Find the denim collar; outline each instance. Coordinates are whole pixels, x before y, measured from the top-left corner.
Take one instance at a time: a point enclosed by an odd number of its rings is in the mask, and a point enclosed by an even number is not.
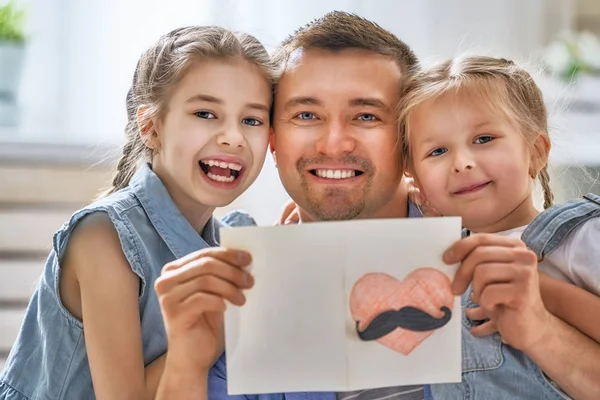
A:
[[[218,245],[218,233],[221,223],[211,216],[204,229],[202,235],[195,231],[191,224],[180,212],[160,179],[152,170],[149,164],[144,163],[131,180],[129,185],[142,206],[153,226],[176,258],[180,258],[190,253],[204,248]]]

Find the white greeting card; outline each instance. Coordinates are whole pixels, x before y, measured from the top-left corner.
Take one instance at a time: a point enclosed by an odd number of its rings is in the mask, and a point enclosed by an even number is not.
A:
[[[452,294],[450,287],[456,268],[442,263],[442,253],[461,236],[461,218],[425,218],[421,219],[389,219],[328,222],[270,227],[221,228],[221,246],[249,251],[253,258],[251,271],[255,279],[255,286],[246,292],[247,302],[241,307],[229,305],[225,316],[228,391],[231,395],[309,391],[344,391],[415,384],[457,382],[461,381],[461,321],[460,298]]]

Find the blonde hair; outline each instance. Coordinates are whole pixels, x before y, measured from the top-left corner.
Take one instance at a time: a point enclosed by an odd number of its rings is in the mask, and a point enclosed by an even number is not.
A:
[[[138,106],[143,105],[148,107],[139,124],[144,127],[152,118],[163,117],[166,111],[172,89],[183,77],[193,62],[209,59],[229,59],[239,57],[256,65],[265,73],[265,77],[274,85],[276,77],[276,71],[264,46],[251,35],[233,32],[220,27],[210,26],[193,26],[176,29],[164,35],[149,49],[143,54],[138,62],[134,75],[132,86],[127,94],[126,101],[128,122],[125,129],[126,139],[123,149],[123,153],[117,165],[117,170],[112,182],[112,187],[102,195],[108,195],[126,187],[137,170],[139,162],[143,160],[150,161],[154,152],[143,143],[138,130]]]
[[[457,92],[462,89],[469,90],[484,101],[485,105],[503,114],[524,136],[531,148],[539,158],[546,157],[533,146],[534,140],[538,134],[547,135],[548,129],[547,112],[541,91],[528,72],[508,59],[479,56],[467,56],[446,61],[416,73],[406,89],[399,110],[402,146],[405,163],[409,162],[411,155],[408,141],[410,132],[410,118],[416,107],[427,101],[432,100],[450,92]],[[547,162],[545,163],[537,176],[540,181],[544,195],[544,208],[551,207],[554,197],[550,187]]]

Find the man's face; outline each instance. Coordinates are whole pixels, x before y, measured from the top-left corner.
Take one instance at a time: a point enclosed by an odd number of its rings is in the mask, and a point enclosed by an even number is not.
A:
[[[357,50],[334,52],[320,50],[298,51],[291,58],[289,65],[277,87],[273,120],[274,138],[273,148],[280,177],[284,187],[295,202],[316,220],[342,220],[346,219],[384,217],[383,211],[389,204],[402,178],[396,109],[399,100],[401,73],[395,61],[379,54]]]

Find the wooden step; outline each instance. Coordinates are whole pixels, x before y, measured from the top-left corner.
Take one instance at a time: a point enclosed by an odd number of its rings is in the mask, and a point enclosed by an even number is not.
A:
[[[102,189],[107,187],[112,175],[111,171],[105,168],[65,167],[48,167],[0,165],[0,203],[18,204],[19,206],[34,205],[57,206],[61,208],[78,208],[88,203],[96,197]]]
[[[44,267],[45,260],[4,260],[0,259],[0,288],[0,307],[4,304],[27,304],[37,285]]]
[[[54,233],[69,219],[74,210],[67,210],[23,209],[18,208],[14,209],[4,210],[0,209],[0,253],[28,253],[37,255],[48,253],[52,246],[52,238]]]

